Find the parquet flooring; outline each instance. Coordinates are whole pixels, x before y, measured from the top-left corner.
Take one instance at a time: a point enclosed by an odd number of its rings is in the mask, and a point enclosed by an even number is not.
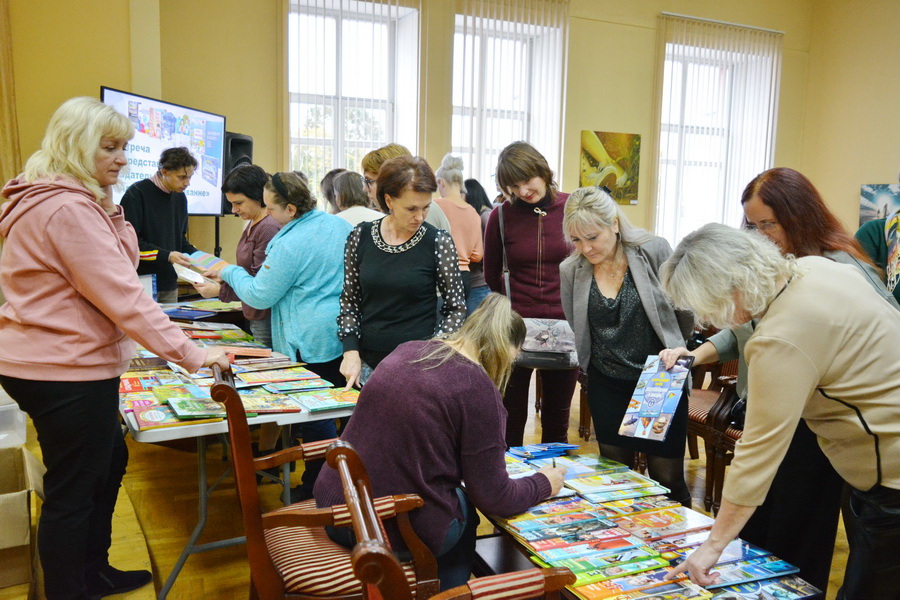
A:
[[[120,494],[120,505],[133,506],[133,512],[117,508],[115,530],[132,532],[119,539],[112,552],[112,564],[121,565],[136,558],[143,541],[133,533],[142,530],[154,576],[154,588],[158,592],[175,564],[197,521],[197,458],[192,442],[176,447],[137,443],[129,438],[130,462],[123,484],[127,498]],[[238,546],[190,556],[168,596],[172,600],[207,598],[244,600],[248,597],[249,575],[244,546]],[[240,514],[232,479],[226,478],[210,498],[209,520],[200,543],[242,535]],[[704,488],[704,462],[702,448],[700,460],[686,460],[686,469],[696,508],[702,509]],[[827,600],[835,598],[847,557],[846,541],[841,528],[832,569],[832,581]],[[229,464],[223,458],[221,446],[212,445],[208,454],[207,466],[210,482],[226,471]],[[595,442],[583,442],[577,434],[579,410],[577,393],[572,407],[569,440],[582,443],[585,451],[596,451]],[[266,509],[279,506],[279,486],[263,485],[260,489]],[[540,424],[532,406],[526,434],[526,443],[540,442]],[[148,600],[154,596],[149,587],[123,596],[133,600]],[[0,591],[0,600],[25,598],[27,594],[7,595],[12,588]],[[33,432],[29,430],[29,447],[37,448]],[[294,472],[293,479],[298,483],[300,472]],[[482,529],[489,532],[489,526],[482,523]]]

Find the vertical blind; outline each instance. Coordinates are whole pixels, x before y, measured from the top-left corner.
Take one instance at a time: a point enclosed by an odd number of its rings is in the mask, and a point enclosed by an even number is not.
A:
[[[529,141],[545,156],[556,174],[559,168],[561,144],[563,84],[565,63],[564,45],[569,0],[456,0],[455,30],[453,51],[452,122],[452,151],[463,157],[470,176],[479,179],[490,195],[494,187],[492,177],[496,168],[497,155],[509,143],[519,140]]]
[[[288,22],[288,69],[290,160],[292,168],[304,171],[314,186],[328,170],[338,167],[359,171],[361,158],[369,151],[391,142],[402,143],[415,152],[418,122],[419,27],[420,0],[291,0]]]
[[[742,221],[741,192],[753,177],[772,166],[774,157],[783,35],[779,32],[667,14],[659,16],[659,49],[660,79],[658,85],[658,166],[656,186],[656,233],[666,238],[674,245],[688,233],[710,221],[738,226]]]

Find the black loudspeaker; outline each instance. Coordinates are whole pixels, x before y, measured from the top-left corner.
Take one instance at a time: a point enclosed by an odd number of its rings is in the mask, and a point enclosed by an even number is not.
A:
[[[251,136],[226,131],[224,142],[223,171],[223,180],[235,167],[252,164],[253,146],[253,140]],[[223,215],[231,214],[231,205],[222,193],[222,211]]]

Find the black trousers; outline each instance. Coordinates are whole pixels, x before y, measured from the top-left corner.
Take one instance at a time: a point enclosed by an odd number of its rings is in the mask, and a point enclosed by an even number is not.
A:
[[[827,591],[828,582],[839,517],[844,481],[837,473],[820,448],[815,434],[810,430],[805,421],[801,420],[764,502],[756,511],[740,533],[740,537],[765,549],[800,568],[799,576],[823,591]]]
[[[0,384],[33,421],[47,471],[44,477],[44,500],[38,528],[38,548],[43,568],[47,600],[88,599],[85,584],[85,573],[95,573],[108,564],[108,552],[111,542],[111,522],[120,484],[126,468],[128,455],[118,415],[118,377],[99,381],[49,382],[26,380],[0,375]]]
[[[838,600],[900,600],[900,501],[900,490],[877,486],[865,492],[850,488],[849,510],[844,514],[849,520],[847,530],[850,552],[842,587],[837,596]]]
[[[578,374],[578,369],[566,370],[542,370],[538,373],[542,383],[542,403],[541,408],[542,442],[567,442],[570,408]],[[529,368],[514,367],[509,380],[503,399],[504,404],[508,412],[506,431],[506,442],[508,446],[522,446],[528,415],[528,405],[530,381],[534,370]]]

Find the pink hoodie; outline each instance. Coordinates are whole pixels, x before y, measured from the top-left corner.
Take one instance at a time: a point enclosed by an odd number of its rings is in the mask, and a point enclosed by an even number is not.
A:
[[[0,235],[5,238],[0,267],[0,281],[8,303],[0,307],[0,374],[23,379],[53,381],[84,381],[108,379],[123,374],[137,346],[129,336],[151,351],[194,372],[205,360],[205,351],[192,343],[145,292],[136,275],[138,252],[136,235],[120,210],[110,218],[90,192],[74,178],[40,179],[30,184],[20,177],[7,183],[1,194],[10,199],[0,211]]]

